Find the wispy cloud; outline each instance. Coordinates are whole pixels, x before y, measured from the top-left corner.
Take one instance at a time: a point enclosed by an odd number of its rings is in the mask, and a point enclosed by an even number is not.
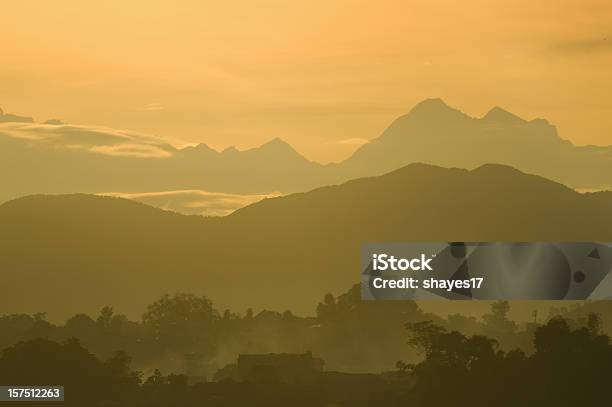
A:
[[[242,195],[238,194],[221,193],[198,190],[179,190],[177,191],[171,191],[140,193],[123,193],[119,192],[105,193],[99,194],[134,200],[143,203],[163,209],[190,215],[194,214],[210,216],[222,216],[227,215],[238,209],[266,198],[280,196],[280,193]]]
[[[163,140],[153,136],[135,132],[96,126],[72,125],[56,125],[17,123],[0,123],[0,137],[6,137],[23,140],[33,147],[73,150],[81,150],[93,153],[113,156],[163,158],[172,156],[176,150],[173,146]]]
[[[335,140],[328,143],[331,144],[342,145],[353,146],[360,146],[366,144],[370,142],[370,140],[362,138],[346,138],[348,139]]]
[[[158,103],[150,103],[145,106],[139,109],[139,110],[144,111],[157,111],[164,110],[165,107],[162,104]]]

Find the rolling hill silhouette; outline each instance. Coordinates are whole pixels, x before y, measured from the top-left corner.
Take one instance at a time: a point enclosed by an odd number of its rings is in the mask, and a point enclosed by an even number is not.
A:
[[[266,199],[223,217],[184,216],[123,199],[85,195],[29,196],[0,205],[0,269],[4,278],[0,287],[0,306],[4,312],[26,312],[49,311],[54,318],[70,315],[77,303],[82,311],[94,313],[108,303],[133,316],[155,297],[165,292],[186,291],[208,295],[221,307],[242,310],[249,306],[293,310],[300,313],[312,313],[312,302],[328,292],[341,292],[359,279],[359,249],[362,242],[404,240],[425,241],[494,240],[612,240],[612,193],[580,194],[560,184],[501,165],[486,165],[471,171],[413,164],[379,177],[357,179],[338,186],[330,186],[282,197]]]

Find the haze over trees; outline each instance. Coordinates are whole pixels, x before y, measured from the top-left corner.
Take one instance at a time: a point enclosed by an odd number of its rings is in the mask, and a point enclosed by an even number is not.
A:
[[[507,319],[508,302],[492,303],[491,312],[475,323],[480,327],[471,333],[464,333],[473,326],[423,313],[410,301],[397,308],[385,303],[359,301],[356,287],[337,298],[328,294],[319,305],[316,318],[295,317],[291,312],[280,313],[263,312],[255,316],[248,312],[243,316],[227,311],[219,315],[207,298],[184,294],[163,297],[150,305],[140,321],[129,321],[106,306],[95,320],[79,313],[61,326],[44,322],[44,316],[6,315],[0,318],[3,340],[12,335],[11,341],[0,343],[0,382],[18,385],[38,385],[61,384],[66,388],[66,405],[192,406],[201,405],[287,405],[323,405],[331,403],[342,405],[410,405],[439,406],[451,404],[496,405],[592,405],[605,403],[612,362],[612,347],[600,317],[584,308],[575,308],[586,317],[577,319],[555,315],[540,323],[525,325]],[[309,378],[287,383],[281,380],[247,381],[222,378],[239,352],[251,352],[258,343],[267,349],[263,351],[300,353],[299,348],[310,345],[326,362],[326,370]],[[168,355],[189,356],[201,352],[200,371],[189,364],[168,364]],[[209,363],[223,353],[230,363],[213,375]],[[519,331],[527,339],[522,346],[511,345]],[[378,373],[371,363],[385,361],[386,372]],[[370,374],[340,373],[365,369],[375,372]],[[185,335],[175,332],[178,326],[191,334]]]

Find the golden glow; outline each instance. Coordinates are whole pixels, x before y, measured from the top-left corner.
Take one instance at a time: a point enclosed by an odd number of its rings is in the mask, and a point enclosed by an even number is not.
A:
[[[610,30],[612,4],[609,0],[425,1],[379,1],[311,0],[302,2],[262,0],[226,1],[122,1],[86,2],[75,0],[38,1],[26,0],[3,4],[0,30],[0,106],[7,112],[34,116],[38,122],[54,117],[70,123],[108,126],[193,142],[205,142],[217,148],[233,145],[245,147],[258,145],[276,136],[285,139],[310,158],[322,161],[343,159],[363,140],[377,137],[390,121],[424,98],[437,96],[472,115],[480,115],[497,104],[525,118],[544,117],[558,126],[561,136],[577,143],[612,144],[612,41]]]

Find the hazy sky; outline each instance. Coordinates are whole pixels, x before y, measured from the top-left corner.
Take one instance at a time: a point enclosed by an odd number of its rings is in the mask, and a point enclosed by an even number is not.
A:
[[[440,97],[469,114],[480,116],[496,104],[527,118],[545,117],[558,126],[561,136],[577,143],[612,144],[612,1],[606,0],[395,1],[319,0],[298,1],[246,0],[200,1],[110,0],[94,2],[78,0],[0,2],[0,106],[7,112],[34,116],[38,122],[55,117],[71,123],[94,124],[138,131],[190,142],[205,142],[218,149],[230,145],[250,147],[280,136],[310,158],[322,161],[343,159],[360,139],[376,138],[390,121],[426,97]]]

